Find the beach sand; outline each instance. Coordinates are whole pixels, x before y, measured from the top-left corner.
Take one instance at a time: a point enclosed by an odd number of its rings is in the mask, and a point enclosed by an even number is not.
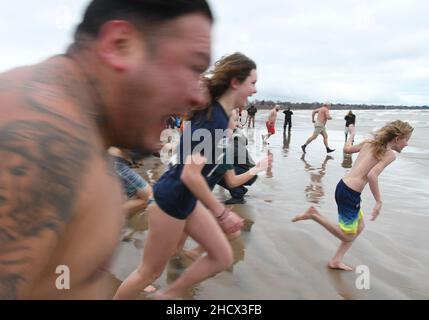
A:
[[[428,176],[429,144],[426,139],[429,134],[429,112],[419,111],[357,111],[357,142],[369,136],[371,130],[381,126],[387,121],[398,119],[408,120],[416,129],[409,146],[382,174],[379,180],[383,203],[382,213],[375,222],[368,221],[374,202],[368,186],[362,194],[362,206],[365,218],[366,228],[345,257],[345,262],[354,266],[365,265],[370,271],[370,290],[357,290],[356,283],[359,273],[330,270],[325,266],[340,242],[314,221],[290,222],[292,217],[313,205],[323,214],[337,222],[337,216],[334,195],[336,184],[349,169],[356,156],[344,156],[342,150],[344,139],[344,111],[332,111],[334,119],[327,126],[331,148],[336,148],[335,152],[327,157],[321,137],[307,147],[307,154],[303,157],[300,147],[312,132],[311,111],[295,111],[291,135],[283,135],[283,117],[279,111],[276,128],[277,132],[270,140],[270,146],[261,146],[258,128],[264,128],[267,111],[257,112],[256,135],[252,134],[253,130],[248,130],[250,151],[257,160],[269,152],[273,153],[274,160],[271,172],[261,173],[256,183],[249,188],[245,204],[235,205],[233,209],[245,219],[246,223],[241,237],[232,242],[236,261],[230,269],[192,288],[183,298],[188,299],[429,299],[429,253],[428,246],[429,214],[428,210],[429,188]],[[112,294],[120,283],[140,262],[147,232],[147,218],[144,212],[129,219],[123,231],[124,240],[120,242],[116,257],[111,267]],[[161,287],[174,280],[191,262],[188,258],[179,257],[171,260],[164,273],[154,285]],[[149,158],[138,171],[153,184],[166,167],[156,158]],[[229,193],[220,188],[215,188],[215,195],[221,200],[228,199]],[[193,247],[193,242],[189,241],[186,246]],[[142,294],[141,299],[147,298]]]

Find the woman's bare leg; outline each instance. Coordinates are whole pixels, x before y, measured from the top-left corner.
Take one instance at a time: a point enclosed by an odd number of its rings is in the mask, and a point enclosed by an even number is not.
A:
[[[129,275],[121,285],[115,295],[113,299],[135,299],[142,290],[157,279],[162,273],[168,261],[174,252],[182,236],[185,225],[185,220],[176,219],[168,215],[159,208],[156,204],[151,204],[148,209],[149,217],[149,231],[144,248],[143,260],[139,267]]]
[[[185,244],[188,237],[188,235],[184,232],[180,239],[178,244],[173,254],[173,256],[177,256],[181,254],[182,250],[184,252],[186,251],[183,249]]]
[[[186,223],[185,232],[204,248],[207,253],[207,255],[201,257],[191,264],[185,272],[162,292],[157,296],[160,298],[173,298],[180,297],[185,290],[193,285],[198,283],[230,267],[233,262],[233,255],[231,247],[225,235],[222,231],[217,222],[210,212],[198,201],[193,213],[188,218]]]

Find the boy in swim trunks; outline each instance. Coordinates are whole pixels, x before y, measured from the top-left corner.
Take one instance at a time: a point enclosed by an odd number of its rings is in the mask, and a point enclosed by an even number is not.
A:
[[[364,228],[364,222],[360,204],[361,202],[361,192],[368,183],[376,203],[372,212],[371,221],[374,221],[380,213],[382,205],[381,196],[378,184],[378,177],[381,173],[396,157],[395,152],[401,152],[403,148],[407,146],[412,133],[414,129],[406,122],[398,120],[387,124],[375,133],[373,139],[364,141],[357,145],[352,145],[355,134],[354,128],[352,128],[351,133],[344,148],[344,153],[355,153],[360,152],[351,170],[338,184],[335,193],[335,197],[338,208],[339,224],[337,225],[322,215],[313,207],[293,218],[293,222],[304,220],[313,220],[320,224],[342,241],[335,255],[328,263],[328,268],[350,271],[354,269],[341,261],[347,251]]]

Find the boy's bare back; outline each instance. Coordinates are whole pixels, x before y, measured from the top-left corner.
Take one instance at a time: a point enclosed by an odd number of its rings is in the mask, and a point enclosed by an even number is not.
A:
[[[368,182],[368,174],[377,166],[382,169],[392,162],[396,157],[394,151],[390,149],[385,153],[381,160],[376,159],[373,154],[371,145],[368,140],[352,147],[354,152],[360,152],[354,164],[350,171],[343,179],[346,184],[355,191],[362,192],[362,191]]]

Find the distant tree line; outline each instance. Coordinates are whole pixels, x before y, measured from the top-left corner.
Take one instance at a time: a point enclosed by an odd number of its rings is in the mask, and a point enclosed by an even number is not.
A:
[[[281,106],[281,108],[290,108],[296,110],[313,109],[321,107],[324,104],[320,102],[313,102],[309,103],[301,102],[286,102],[267,100],[254,100],[249,102],[249,106],[252,105],[259,109],[271,109],[277,104]],[[337,104],[331,103],[331,109],[336,110],[350,110],[381,109],[429,109],[429,106],[413,106],[391,105],[381,105],[353,104]]]

